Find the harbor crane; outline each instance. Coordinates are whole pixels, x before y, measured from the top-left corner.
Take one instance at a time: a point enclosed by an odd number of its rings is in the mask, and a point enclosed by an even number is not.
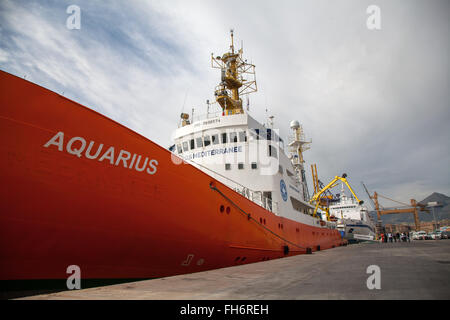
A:
[[[404,203],[390,198],[382,195],[376,192],[372,196],[369,192],[363,182],[362,184],[372,202],[375,209],[377,213],[377,220],[378,218],[377,225],[378,233],[381,233],[381,216],[384,215],[390,214],[409,213],[413,213],[414,217],[415,227],[416,231],[420,231],[420,222],[418,212],[423,211],[429,212],[425,205],[421,204],[414,199],[410,199],[410,204]],[[403,205],[402,207],[392,208],[383,208],[380,204],[378,200],[379,197],[398,203]]]
[[[320,201],[320,206],[323,207],[327,207],[329,206],[331,202],[339,200],[339,196],[333,195],[334,194],[330,191],[331,187],[324,192],[322,194],[319,201]],[[313,180],[314,194],[318,193],[319,191],[325,187],[325,185],[318,178],[317,168],[316,164],[312,164],[311,166],[312,178]]]
[[[315,207],[313,215],[315,218],[317,214],[317,211],[319,208],[324,211],[325,211],[328,222],[330,219],[329,211],[328,206],[324,206],[322,200],[324,199],[322,196],[327,190],[331,189],[337,185],[339,181],[343,182],[348,188],[359,204],[361,205],[365,202],[363,201],[358,199],[358,198],[346,179],[347,175],[347,174],[344,173],[341,177],[337,176],[327,185],[314,194],[310,201],[311,204],[315,202]],[[328,200],[326,197],[325,199]]]

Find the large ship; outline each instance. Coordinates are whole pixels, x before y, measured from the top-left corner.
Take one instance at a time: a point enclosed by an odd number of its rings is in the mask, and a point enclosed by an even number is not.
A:
[[[213,64],[221,70],[221,81],[215,92],[217,105],[222,111],[214,116],[208,113],[206,119],[196,120],[184,113],[174,134],[175,146],[169,150],[112,120],[56,93],[0,70],[0,144],[2,152],[0,171],[0,280],[53,279],[66,279],[71,266],[79,266],[82,279],[115,279],[154,278],[257,262],[327,249],[345,244],[336,228],[336,223],[322,220],[312,215],[313,206],[309,205],[302,153],[306,148],[300,123],[294,121],[291,125],[294,135],[286,149],[276,130],[255,120],[243,109],[241,96],[256,90],[256,82],[244,79],[244,75],[252,75],[255,67],[242,59],[242,49],[235,53],[233,41],[229,51],[220,57],[212,57]]]
[[[337,223],[337,229],[341,232],[342,236],[350,242],[355,242],[375,240],[376,236],[376,227],[375,223],[369,214],[367,207],[361,204],[352,196],[348,197],[346,196],[343,183],[340,196],[338,201],[329,206],[329,211],[330,215]]]

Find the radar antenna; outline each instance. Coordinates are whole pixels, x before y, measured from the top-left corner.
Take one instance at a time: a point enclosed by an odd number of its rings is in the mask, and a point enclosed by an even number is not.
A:
[[[214,54],[211,55],[211,63],[213,68],[221,69],[221,82],[215,89],[215,94],[216,100],[222,108],[224,115],[242,114],[244,111],[242,104],[242,100],[240,96],[249,94],[257,91],[256,77],[255,72],[255,65],[248,63],[242,58],[243,51],[242,47],[236,54],[234,48],[234,30],[230,29],[231,39],[230,51],[220,56],[214,57]],[[250,79],[244,78],[244,76],[248,76]]]

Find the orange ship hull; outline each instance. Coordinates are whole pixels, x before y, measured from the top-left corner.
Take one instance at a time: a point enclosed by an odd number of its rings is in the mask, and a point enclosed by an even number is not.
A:
[[[68,277],[67,268],[71,265],[79,265],[83,279],[148,278],[195,272],[305,253],[308,249],[327,249],[344,244],[338,231],[309,226],[277,216],[252,202],[191,165],[185,163],[165,149],[125,127],[91,110],[39,86],[4,72],[0,71],[0,144],[2,154],[0,168],[0,280],[63,279]]]

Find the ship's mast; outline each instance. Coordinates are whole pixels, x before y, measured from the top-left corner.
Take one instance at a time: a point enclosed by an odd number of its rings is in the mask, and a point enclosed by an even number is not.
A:
[[[231,40],[230,51],[220,56],[214,57],[213,53],[211,59],[212,67],[215,68],[221,69],[221,82],[215,89],[215,94],[216,100],[221,106],[224,115],[231,115],[244,113],[241,96],[247,94],[257,91],[255,72],[255,65],[247,63],[247,61],[242,58],[243,51],[242,47],[236,54],[234,46],[234,33],[231,29]],[[244,74],[250,75],[252,79],[250,80],[244,78]]]
[[[310,196],[309,195],[306,178],[304,166],[305,162],[303,158],[303,153],[310,148],[311,141],[306,140],[303,132],[303,128],[297,120],[291,122],[291,128],[293,131],[293,136],[289,144],[291,155],[291,161],[293,165],[296,172],[297,181],[303,186],[303,196],[306,201],[309,201]]]
[[[345,194],[344,183],[341,183],[341,193],[340,198],[345,201],[346,199],[347,201],[347,198]]]

